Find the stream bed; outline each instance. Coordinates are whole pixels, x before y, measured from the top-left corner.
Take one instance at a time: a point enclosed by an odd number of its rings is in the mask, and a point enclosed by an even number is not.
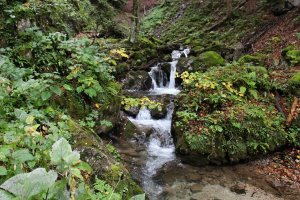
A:
[[[295,199],[295,195],[285,198],[279,197],[280,193],[276,188],[265,182],[264,177],[256,175],[255,170],[255,164],[241,164],[229,166],[209,166],[197,167],[182,163],[179,158],[175,155],[175,149],[171,133],[171,124],[174,107],[173,101],[175,97],[180,91],[176,86],[175,80],[177,60],[182,56],[188,56],[190,49],[182,49],[171,52],[173,61],[169,63],[171,69],[169,74],[162,70],[159,63],[151,68],[149,75],[152,80],[152,89],[145,94],[149,96],[156,96],[159,98],[164,95],[168,95],[170,103],[168,104],[166,116],[162,119],[154,119],[148,109],[141,109],[136,117],[127,117],[138,129],[140,133],[132,138],[124,138],[119,139],[116,145],[125,164],[131,173],[134,179],[138,181],[143,188],[150,200],[157,200],[164,199],[171,200],[176,199],[189,200],[266,200]],[[134,91],[134,93],[139,93],[139,91]]]

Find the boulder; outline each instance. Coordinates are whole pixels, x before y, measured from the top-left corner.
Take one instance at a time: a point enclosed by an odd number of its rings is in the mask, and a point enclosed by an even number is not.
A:
[[[200,53],[200,58],[203,63],[204,66],[209,67],[216,66],[220,66],[225,65],[225,61],[223,57],[221,55],[214,51],[208,51],[206,52],[205,52],[201,54]]]
[[[168,108],[170,104],[170,95],[161,95],[158,99],[157,96],[151,97],[150,99],[158,102],[161,103],[162,107],[162,108],[160,111],[158,108],[150,109],[150,113],[153,119],[161,119],[166,118],[168,112]]]
[[[151,89],[152,84],[152,80],[147,71],[143,71],[141,70],[139,71],[131,71],[127,73],[125,79],[124,78],[122,82],[123,84],[123,89],[128,90],[141,90],[146,91],[150,89]]]
[[[100,119],[108,121],[112,123],[112,126],[102,125],[101,123],[96,125],[95,130],[96,128],[96,133],[100,136],[106,136],[113,131],[120,119],[121,100],[121,98],[117,97],[114,100],[113,99],[109,105],[102,106],[99,111],[99,112],[101,115]]]
[[[139,194],[143,193],[142,189],[133,180],[127,170],[120,162],[116,161],[114,157],[110,151],[106,147],[105,143],[95,134],[76,125],[75,124],[73,132],[73,139],[74,143],[73,145],[76,151],[80,151],[81,159],[86,162],[92,167],[93,171],[92,178],[92,183],[96,177],[104,180],[114,187],[117,193],[122,194],[122,199],[128,199],[133,196]]]

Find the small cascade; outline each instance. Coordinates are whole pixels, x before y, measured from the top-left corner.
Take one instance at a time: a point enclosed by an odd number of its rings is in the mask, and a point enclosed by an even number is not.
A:
[[[152,80],[152,88],[151,93],[159,95],[164,94],[168,94],[177,95],[180,91],[176,87],[176,81],[175,83],[176,75],[176,69],[178,62],[179,58],[183,55],[187,57],[190,52],[190,49],[185,49],[183,50],[174,50],[172,53],[172,62],[169,62],[170,66],[171,66],[170,71],[170,77],[167,77],[167,74],[161,68],[161,64],[163,63],[158,63],[156,66],[152,67],[150,72],[149,73],[150,76]]]
[[[156,173],[164,164],[169,162],[175,159],[175,149],[172,138],[171,133],[171,126],[172,116],[174,109],[174,104],[173,102],[174,96],[170,96],[170,103],[167,110],[168,110],[166,117],[163,119],[158,120],[152,119],[150,110],[141,108],[136,118],[129,118],[134,124],[142,130],[151,130],[151,133],[146,143],[147,159],[144,166],[142,179],[143,185],[144,190],[148,193],[151,198],[155,199],[162,191],[162,187],[153,180],[153,177]],[[161,69],[161,63],[159,63],[155,66],[151,68],[149,74],[152,80],[152,89],[149,94],[156,95],[169,94],[174,95],[178,94],[180,90],[176,88],[175,80],[176,76],[176,69],[178,62],[179,58],[183,55],[188,56],[190,49],[186,49],[184,50],[176,50],[172,52],[172,62],[169,62],[170,66],[170,75],[168,78],[166,72]]]
[[[140,110],[137,116],[136,115],[136,120],[140,121],[143,120],[151,120],[151,115],[149,110],[147,109],[140,109]]]

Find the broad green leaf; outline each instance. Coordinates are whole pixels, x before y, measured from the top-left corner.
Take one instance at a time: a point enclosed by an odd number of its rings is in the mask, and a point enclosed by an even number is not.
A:
[[[256,90],[251,90],[249,91],[252,96],[256,99],[258,99],[258,95]]]
[[[70,165],[72,165],[79,161],[80,160],[80,156],[79,152],[74,151],[72,152],[68,155],[65,156],[64,159],[66,162],[67,163]]]
[[[246,91],[247,90],[246,87],[242,87],[244,86],[240,87],[240,93],[244,94]]]
[[[29,125],[33,124],[35,118],[33,116],[29,115],[26,119],[25,122]]]
[[[52,164],[57,165],[66,165],[64,164],[72,165],[80,159],[80,155],[79,153],[75,151],[73,152],[71,148],[71,146],[65,138],[62,138],[60,139],[52,145],[52,151],[50,152],[51,162]]]
[[[56,182],[55,183],[55,184],[50,187],[49,192],[49,199],[54,199],[65,200],[69,200],[70,198],[70,194],[68,190],[67,189],[67,180],[65,179],[63,179]]]
[[[63,86],[66,90],[71,91],[73,90],[72,86],[68,85],[69,84],[64,84]]]
[[[13,200],[14,198],[12,195],[5,191],[1,189],[0,190],[0,199],[3,200]]]
[[[93,97],[97,96],[97,94],[96,90],[92,88],[87,88],[89,89],[86,89],[83,91],[91,97]]]
[[[56,95],[60,96],[62,93],[61,89],[59,87],[55,86],[51,86],[50,89],[50,90],[56,94]]]
[[[21,163],[32,160],[34,160],[34,156],[30,153],[28,149],[22,149],[15,151],[12,155],[13,159]]]
[[[93,170],[89,164],[85,162],[81,161],[80,163],[76,165],[76,168],[81,169],[79,170],[85,171],[89,173],[92,173]]]
[[[134,196],[129,200],[145,200],[145,196],[146,198],[145,194],[140,194],[135,196]]]
[[[71,168],[71,170],[70,170],[72,174],[73,175],[81,180],[83,180],[83,178],[79,169],[77,168]]]
[[[48,91],[43,91],[45,92],[42,92],[41,96],[43,101],[45,101],[49,99],[52,95],[52,93]]]
[[[33,196],[43,191],[45,191],[54,184],[57,178],[57,173],[53,171],[45,172],[47,171],[43,168],[38,168],[32,171],[33,172],[27,173],[19,174],[9,179],[3,183],[0,187],[5,190],[13,194],[19,198],[20,199],[29,199]]]
[[[4,176],[7,175],[7,170],[4,166],[0,166],[0,176]]]

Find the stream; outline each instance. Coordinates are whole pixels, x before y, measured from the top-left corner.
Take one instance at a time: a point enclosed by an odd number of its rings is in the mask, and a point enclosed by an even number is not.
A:
[[[161,119],[152,119],[149,109],[141,109],[136,117],[127,117],[141,132],[133,138],[129,138],[120,139],[116,145],[123,159],[134,179],[138,181],[146,193],[150,200],[165,199],[171,200],[175,199],[190,200],[245,200],[249,199],[266,200],[279,200],[278,191],[265,183],[262,177],[255,177],[252,171],[256,168],[246,164],[242,164],[231,166],[209,166],[197,167],[182,163],[179,158],[175,155],[175,149],[171,133],[171,124],[174,107],[173,101],[176,95],[180,93],[180,89],[176,87],[175,79],[178,60],[181,56],[188,56],[190,49],[182,49],[172,51],[172,62],[169,63],[171,68],[169,74],[161,69],[161,62],[151,68],[149,74],[152,80],[152,89],[146,93],[147,96],[156,96],[157,99],[167,95],[170,100],[165,118]],[[134,91],[138,93],[141,91]]]

